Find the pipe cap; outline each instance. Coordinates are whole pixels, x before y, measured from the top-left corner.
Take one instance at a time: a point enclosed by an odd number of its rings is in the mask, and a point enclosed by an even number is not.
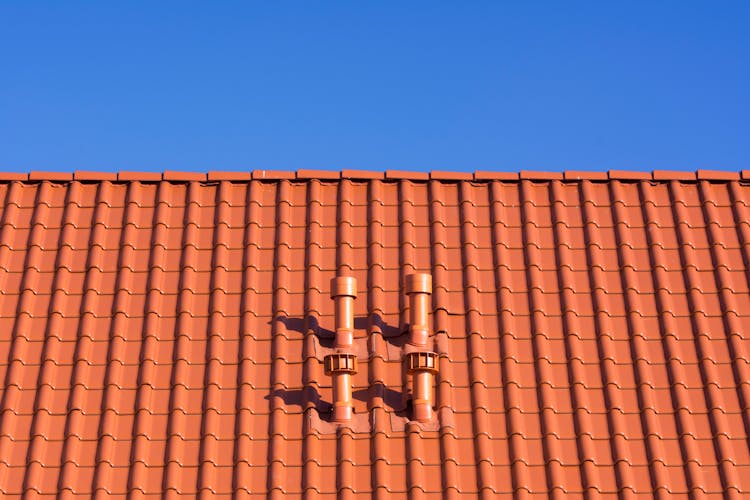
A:
[[[425,293],[432,294],[432,275],[425,273],[416,273],[414,274],[410,274],[406,276],[406,294],[417,293]]]
[[[347,296],[355,298],[357,297],[357,285],[356,278],[347,276],[340,276],[332,279],[331,282],[331,297],[334,298],[338,296]]]

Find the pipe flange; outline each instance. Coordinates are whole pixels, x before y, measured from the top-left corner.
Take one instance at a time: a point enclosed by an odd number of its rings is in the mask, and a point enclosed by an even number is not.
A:
[[[411,352],[407,354],[404,359],[406,364],[406,368],[409,373],[417,371],[427,371],[433,373],[437,373],[439,369],[439,356],[437,353],[424,351],[420,352]]]
[[[353,374],[357,373],[357,358],[355,354],[347,353],[335,353],[333,354],[329,354],[324,357],[324,369],[326,375],[331,375],[335,373],[349,373]]]

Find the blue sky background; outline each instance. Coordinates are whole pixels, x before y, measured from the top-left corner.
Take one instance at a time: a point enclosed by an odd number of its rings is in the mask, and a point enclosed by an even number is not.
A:
[[[65,2],[0,2],[0,170],[166,170],[342,168],[435,170],[602,169],[750,169],[750,2],[705,1],[595,2],[189,2],[101,2],[69,0]]]

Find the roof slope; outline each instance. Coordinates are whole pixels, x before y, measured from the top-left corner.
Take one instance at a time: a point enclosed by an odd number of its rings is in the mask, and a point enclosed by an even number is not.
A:
[[[0,493],[197,494],[348,496],[394,493],[418,496],[511,493],[685,493],[741,496],[750,493],[749,425],[750,351],[750,188],[735,175],[616,178],[545,176],[403,179],[250,178],[228,181],[173,177],[51,178],[32,176],[0,182],[0,380],[4,380],[0,422]],[[402,395],[401,354],[408,311],[402,288],[404,275],[416,271],[433,273],[433,328],[442,363],[437,385],[438,423],[425,426],[412,421]],[[320,363],[334,326],[328,281],[337,274],[357,277],[355,342],[363,352],[354,382],[356,425],[338,428],[328,422],[332,384]]]

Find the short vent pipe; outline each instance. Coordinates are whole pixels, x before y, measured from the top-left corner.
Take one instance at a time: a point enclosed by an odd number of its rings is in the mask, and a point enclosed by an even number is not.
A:
[[[352,353],[354,325],[353,302],[357,295],[356,279],[352,277],[337,277],[331,280],[331,297],[335,303],[335,323],[336,327],[334,345],[335,353],[324,356],[324,366],[325,374],[333,377],[333,409],[332,420],[336,422],[347,422],[351,420],[353,412],[352,391],[352,375],[357,372],[357,360],[356,355]]]
[[[408,343],[417,348],[417,350],[407,353],[404,357],[407,372],[412,378],[412,397],[413,419],[421,422],[430,422],[433,418],[434,393],[433,389],[434,375],[439,371],[438,355],[428,349],[429,331],[429,297],[432,292],[432,275],[420,273],[406,276],[406,292],[410,299],[410,318]]]

